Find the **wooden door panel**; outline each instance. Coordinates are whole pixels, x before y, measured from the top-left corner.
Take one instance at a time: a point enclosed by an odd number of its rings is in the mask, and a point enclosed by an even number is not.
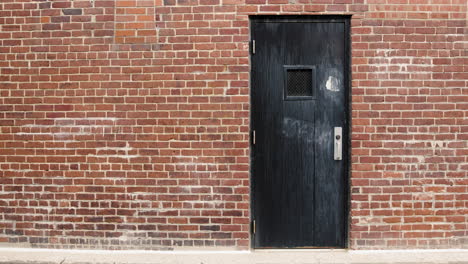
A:
[[[346,168],[347,164],[347,154],[343,153],[344,159],[340,161],[334,160],[333,152],[334,136],[334,127],[343,127],[346,132],[348,115],[347,100],[347,49],[348,19],[287,19],[258,18],[252,20],[252,37],[255,41],[255,52],[252,56],[252,128],[255,132],[255,143],[252,148],[253,217],[255,221],[254,247],[343,247],[345,240],[347,184]],[[343,133],[343,149],[347,150],[347,133]]]

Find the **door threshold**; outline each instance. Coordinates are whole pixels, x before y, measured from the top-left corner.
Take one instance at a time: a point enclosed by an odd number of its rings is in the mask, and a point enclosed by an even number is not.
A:
[[[311,247],[309,248],[253,248],[252,251],[271,252],[295,252],[299,251],[302,252],[306,251],[315,252],[347,252],[350,250],[346,248],[315,248]]]

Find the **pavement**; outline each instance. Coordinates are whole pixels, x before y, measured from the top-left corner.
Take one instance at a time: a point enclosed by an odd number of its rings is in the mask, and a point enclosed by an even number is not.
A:
[[[125,251],[97,250],[63,250],[16,248],[0,248],[0,264],[89,264],[93,263],[108,264],[146,264],[150,263],[155,264],[436,264],[468,264],[468,249],[426,250],[320,250],[265,250],[243,251],[145,251],[139,250]]]

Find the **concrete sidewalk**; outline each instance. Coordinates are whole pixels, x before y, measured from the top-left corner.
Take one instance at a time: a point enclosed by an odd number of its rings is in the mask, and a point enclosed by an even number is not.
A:
[[[369,251],[341,250],[266,250],[244,251],[117,251],[95,250],[58,250],[11,248],[0,248],[0,264],[18,264],[33,263],[37,264],[106,263],[126,263],[141,264],[145,263],[164,264],[288,264],[371,264],[388,264],[392,263],[407,264],[424,264],[433,263],[456,264],[468,264],[468,250],[380,250]]]

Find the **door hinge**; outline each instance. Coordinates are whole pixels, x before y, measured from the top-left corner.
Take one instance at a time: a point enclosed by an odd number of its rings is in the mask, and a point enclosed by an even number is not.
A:
[[[252,54],[255,54],[256,52],[256,42],[257,41],[253,40],[251,42],[251,50]]]
[[[255,145],[256,143],[256,132],[254,129],[252,132],[252,144]]]
[[[254,219],[252,222],[252,227],[251,225],[252,231],[252,233],[255,234],[256,232],[256,222]]]

